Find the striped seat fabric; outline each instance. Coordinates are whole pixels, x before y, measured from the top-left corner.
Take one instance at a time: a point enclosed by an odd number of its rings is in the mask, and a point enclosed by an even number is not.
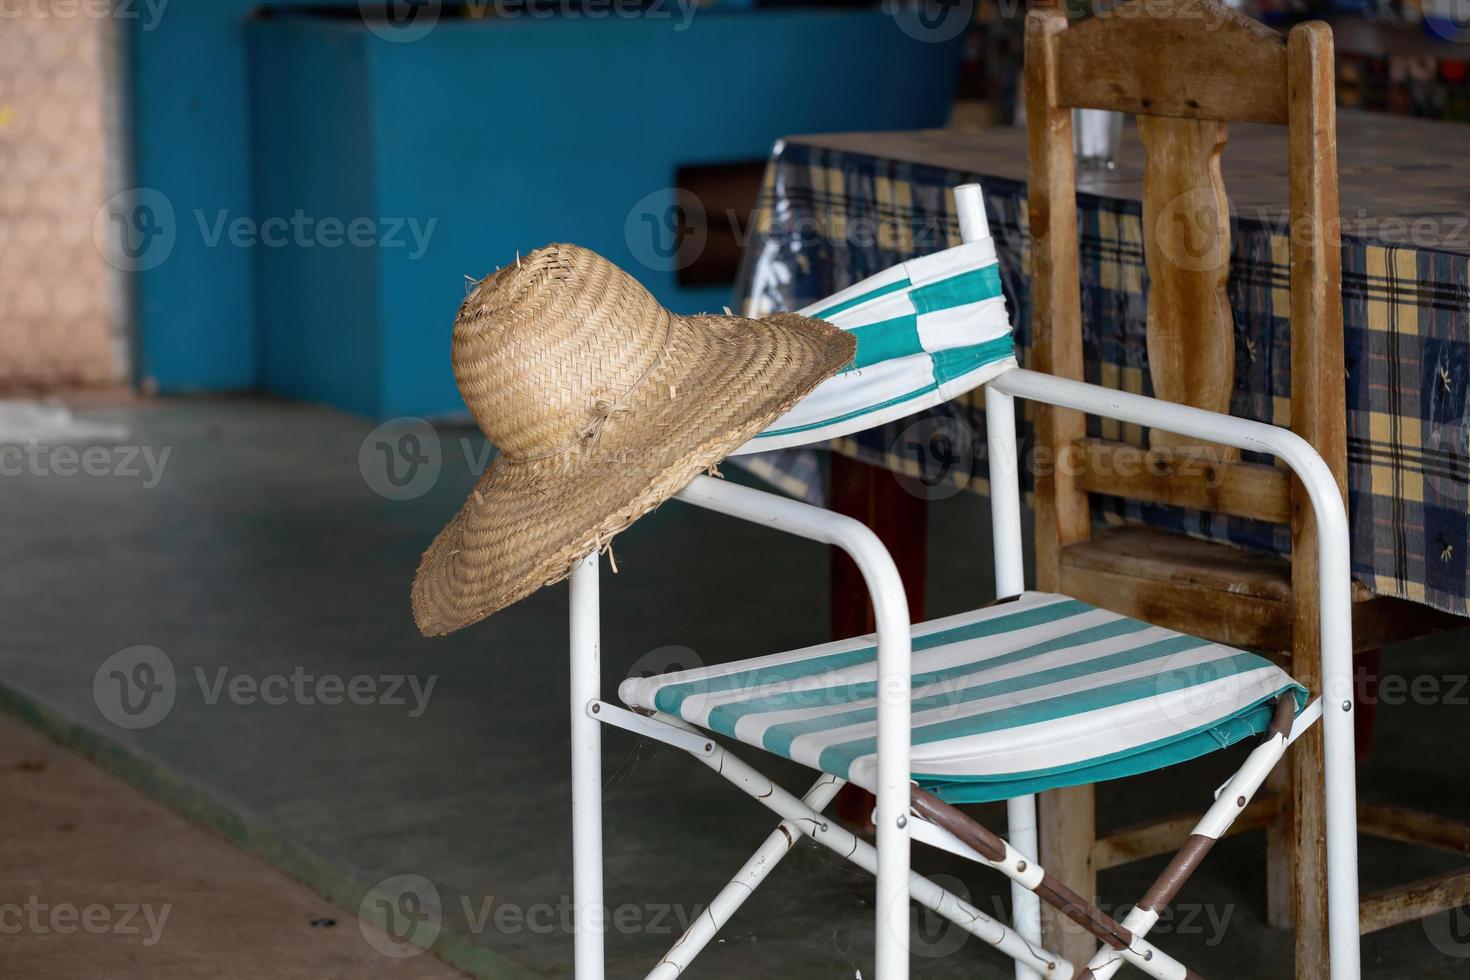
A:
[[[993,241],[988,237],[902,263],[797,312],[826,321],[854,334],[857,344],[854,362],[845,372],[828,379],[739,450],[736,455],[810,444],[861,431],[941,404],[985,383],[1016,362]]]
[[[1194,758],[1266,731],[1275,697],[1289,691],[1303,709],[1307,692],[1280,669],[1259,656],[1133,620],[1056,594],[1026,593],[1013,600],[913,627],[912,768],[917,782],[951,802],[979,802],[1136,774]],[[630,707],[658,710],[872,789],[876,775],[876,648],[872,634],[760,658],[622,682],[619,695]]]

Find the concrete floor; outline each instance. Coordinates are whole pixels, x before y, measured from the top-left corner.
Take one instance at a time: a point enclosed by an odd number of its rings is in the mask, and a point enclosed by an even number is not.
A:
[[[375,925],[358,923],[307,887],[219,837],[192,824],[16,720],[0,716],[0,881],[5,882],[0,904],[4,976],[18,980],[68,980],[91,977],[191,980],[208,975],[226,980],[267,976],[275,980],[453,980],[464,975],[429,955],[388,956],[381,951],[408,952]]]
[[[439,474],[412,484],[422,495],[395,501],[373,490],[358,461],[370,424],[322,409],[269,401],[170,401],[90,413],[132,425],[135,443],[169,455],[158,483],[124,475],[7,475],[3,526],[12,572],[0,581],[0,594],[13,612],[0,657],[1,702],[20,715],[355,910],[441,909],[435,950],[482,976],[568,976],[572,942],[560,919],[569,891],[564,586],[544,590],[476,627],[442,640],[419,638],[408,614],[408,589],[420,550],[467,495],[481,441],[463,430],[442,431]],[[749,525],[669,504],[618,539],[618,573],[603,582],[605,694],[636,664],[697,656],[707,663],[826,639],[826,551]],[[607,941],[610,976],[641,976],[774,825],[766,812],[693,762],[610,729],[606,737],[607,901],[622,913]],[[801,978],[871,976],[871,897],[865,876],[809,845],[796,851],[698,962],[691,976]],[[1364,794],[1470,819],[1470,793],[1463,781],[1470,740],[1463,633],[1384,654],[1391,674],[1436,678],[1444,695],[1431,704],[1382,709],[1377,750],[1364,772]],[[1263,926],[1263,843],[1256,833],[1222,843],[1158,934],[1159,942],[1207,977],[1291,977],[1289,935]],[[943,615],[991,598],[983,502],[964,495],[933,504],[930,615]],[[1377,977],[1461,977],[1470,972],[1464,915],[1401,926],[1364,938],[1366,974]],[[1102,822],[1114,826],[1164,812],[1201,809],[1236,757],[1229,754],[1171,773],[1102,787]],[[921,918],[914,977],[1008,977],[1008,961]],[[1370,840],[1363,845],[1366,890],[1454,866],[1454,859]],[[375,703],[264,702],[302,673],[379,693]],[[1004,890],[990,877],[920,850],[916,861],[985,908],[1004,907]],[[1163,864],[1157,859],[1107,873],[1102,882],[1104,904],[1126,907]],[[171,707],[163,695],[122,710],[119,677],[173,693]],[[807,781],[793,766],[766,765],[792,788]],[[1004,818],[991,806],[980,815],[999,830]],[[410,681],[430,696],[418,711]]]

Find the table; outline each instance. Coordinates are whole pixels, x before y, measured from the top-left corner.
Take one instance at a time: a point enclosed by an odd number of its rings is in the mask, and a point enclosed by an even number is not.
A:
[[[1354,576],[1370,589],[1460,615],[1470,614],[1470,291],[1470,195],[1459,169],[1470,154],[1470,126],[1343,111],[1338,124],[1342,216],[1349,484]],[[949,130],[791,137],[777,145],[767,170],[736,296],[745,313],[755,315],[805,305],[904,259],[959,242],[949,188],[980,179],[1024,364],[1029,332],[1029,242],[1025,203],[1026,143],[1023,129],[996,128],[975,132]],[[1237,349],[1232,414],[1285,425],[1290,415],[1285,132],[1280,127],[1233,125],[1222,168],[1233,217],[1229,297],[1235,318]],[[1078,198],[1083,317],[1088,380],[1150,394],[1145,341],[1147,276],[1141,248],[1142,149],[1135,134],[1125,131],[1122,158],[1114,171],[1078,171]],[[1263,550],[1289,551],[1286,526],[1105,498],[1094,503],[1097,521],[1139,521]],[[909,419],[834,444],[844,456],[912,475],[916,463],[894,448]],[[811,460],[789,457],[756,463],[791,492],[820,495]],[[984,432],[978,393],[937,411],[974,434]],[[984,492],[984,461],[977,456],[941,476],[967,488]],[[1092,420],[1092,434],[1144,444],[1145,432]]]

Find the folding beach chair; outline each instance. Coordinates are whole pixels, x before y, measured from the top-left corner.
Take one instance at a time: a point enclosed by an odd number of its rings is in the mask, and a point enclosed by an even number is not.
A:
[[[600,724],[608,723],[681,748],[776,813],[782,822],[648,976],[677,978],[796,842],[807,837],[877,876],[876,970],[882,980],[907,977],[908,902],[914,900],[1015,959],[1017,977],[1111,977],[1125,962],[1160,980],[1193,976],[1146,937],[1168,903],[1248,803],[1291,742],[1320,718],[1325,726],[1332,977],[1358,977],[1356,866],[1347,522],[1333,475],[1309,445],[1288,430],[1025,370],[1016,366],[979,185],[965,185],[953,192],[963,245],[889,270],[805,311],[853,331],[858,340],[855,367],[825,383],[744,449],[819,441],[903,415],[984,383],[998,601],[971,612],[910,626],[902,584],[889,554],[870,530],[852,518],[759,490],[700,476],[677,496],[685,502],[845,549],[862,572],[876,612],[877,633],[748,660],[622,682],[619,706],[599,700],[598,555],[578,561],[570,578],[576,977],[603,977]],[[1020,397],[1278,456],[1288,464],[1308,490],[1320,530],[1320,601],[1325,694],[1309,704],[1308,691],[1262,657],[1141,622],[1058,595],[1025,591],[1013,398]],[[1220,790],[1182,849],[1123,922],[1117,922],[1054,878],[1038,863],[1033,793],[1166,768],[1248,739],[1260,740]],[[1014,926],[1006,926],[909,869],[911,838],[999,871],[1011,880]],[[1047,951],[1040,943],[1039,902],[1046,901],[1101,941],[1101,950],[1085,967]],[[776,786],[719,741],[741,742],[807,765],[821,774],[802,797]],[[847,781],[876,794],[876,847],[821,814]],[[1008,800],[1008,839],[999,838],[954,807],[955,803]]]

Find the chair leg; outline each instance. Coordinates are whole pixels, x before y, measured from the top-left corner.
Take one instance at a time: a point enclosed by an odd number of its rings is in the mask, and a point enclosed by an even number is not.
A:
[[[726,886],[686,930],[665,956],[644,980],[676,980],[787,854],[795,845],[802,831],[796,819],[785,818],[747,861]],[[802,805],[819,815],[845,785],[845,781],[824,773],[801,800]]]
[[[1094,787],[1087,785],[1049,791],[1040,795],[1040,861],[1058,878],[1072,885],[1087,902],[1095,903],[1097,899],[1096,878],[1091,859],[1092,847],[1096,837]],[[1048,906],[1042,909],[1043,934],[1045,945],[1071,962],[1087,963],[1092,957],[1097,945],[1093,937],[1056,909]]]
[[[972,818],[927,792],[917,788],[912,791],[913,812],[946,833],[983,863],[1000,871],[1013,881],[1035,892],[1040,899],[1064,914],[1076,924],[1116,952],[1118,957],[1158,980],[1198,980],[1193,973],[1140,935],[1135,934],[1058,879],[1040,863],[992,833]],[[1075,975],[1080,979],[1089,976],[1085,970]]]
[[[574,564],[570,581],[570,693],[572,777],[574,944],[574,975],[577,980],[603,980],[605,912],[603,896],[601,724],[587,712],[589,703],[600,698],[600,649],[598,555],[594,553]]]
[[[1293,802],[1290,762],[1274,770],[1266,782],[1267,789],[1280,803],[1279,816],[1266,829],[1267,889],[1267,921],[1272,928],[1291,929],[1294,923],[1295,900],[1293,883],[1295,879],[1291,829],[1294,825],[1291,813]]]
[[[735,755],[718,746],[709,756],[694,756],[697,760],[797,828],[801,833],[871,874],[878,874],[880,860],[878,849],[855,835],[836,821],[824,817]],[[909,869],[907,885],[915,901],[1015,960],[1025,962],[1040,975],[1047,977],[1069,977],[1074,973],[1072,964],[1039,948],[999,921]],[[655,715],[659,720],[686,731],[698,731],[681,719],[660,713]],[[908,928],[907,906],[905,902],[902,924]]]
[[[1293,922],[1295,930],[1295,976],[1301,980],[1326,980],[1330,972],[1326,803],[1322,777],[1325,770],[1324,725],[1314,726],[1299,738],[1287,760],[1290,799],[1285,809],[1287,841],[1291,851]],[[1323,690],[1322,658],[1318,645],[1319,632],[1311,616],[1304,631],[1300,618],[1294,626],[1291,675],[1314,693]]]
[[[1028,795],[1007,800],[1007,838],[1014,848],[1026,854],[1038,854],[1036,796]],[[1035,893],[1017,882],[1011,885],[1013,927],[1022,937],[1039,945],[1042,943],[1041,904]],[[1015,968],[1016,980],[1037,980],[1039,974],[1017,961]]]

